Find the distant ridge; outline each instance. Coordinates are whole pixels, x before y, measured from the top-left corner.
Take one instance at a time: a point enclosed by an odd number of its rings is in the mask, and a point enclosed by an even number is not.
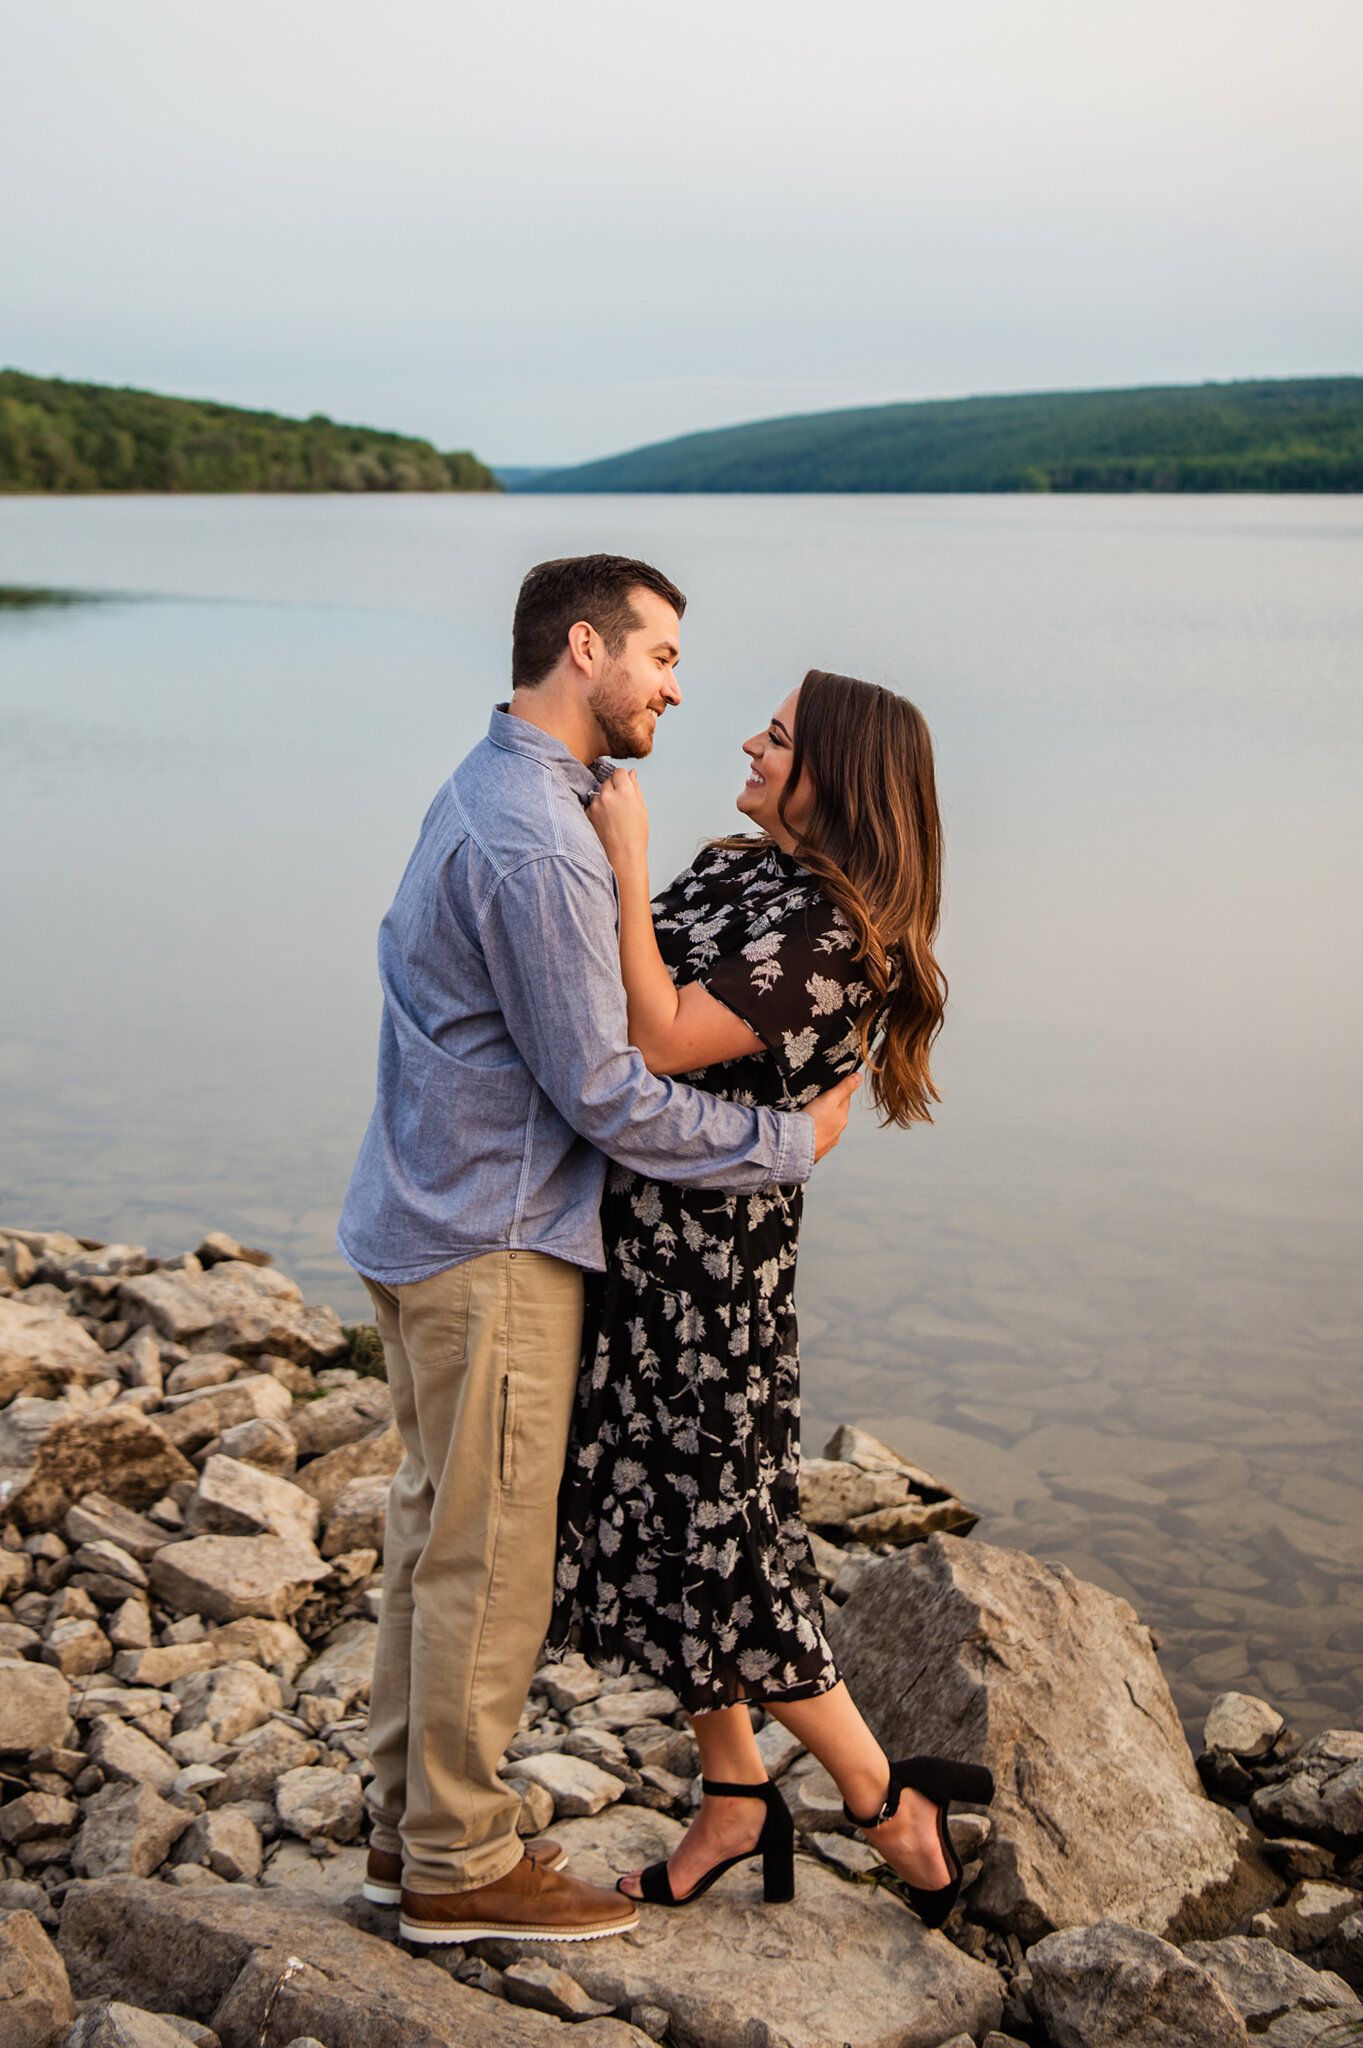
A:
[[[427,441],[368,428],[339,425],[322,414],[303,420],[206,401],[173,398],[129,388],[37,377],[13,370],[0,370],[0,493],[489,491],[499,488],[490,470],[467,451],[440,453]]]
[[[1162,492],[1355,492],[1363,490],[1363,377],[1324,377],[917,402],[782,418],[700,433],[577,466],[519,478],[509,488],[527,493]]]

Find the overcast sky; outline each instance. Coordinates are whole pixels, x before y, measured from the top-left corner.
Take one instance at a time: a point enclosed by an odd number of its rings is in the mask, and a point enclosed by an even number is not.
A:
[[[169,0],[2,0],[6,81],[1,129],[0,363],[393,427],[508,463],[571,462],[705,427],[783,413],[940,395],[1363,370],[1363,4],[1358,0],[816,0],[693,0],[666,9],[610,0],[235,0],[220,8]]]

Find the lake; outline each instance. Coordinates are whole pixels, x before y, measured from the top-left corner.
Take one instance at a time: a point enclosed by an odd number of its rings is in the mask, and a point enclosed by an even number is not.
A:
[[[840,1419],[861,1420],[983,1509],[979,1537],[1051,1556],[1131,1599],[1154,1628],[1185,1716],[1229,1686],[1265,1694],[1303,1731],[1359,1721],[1363,1703],[1363,1384],[1360,1380],[1360,759],[1363,743],[1363,503],[1346,498],[368,498],[0,499],[0,585],[82,594],[87,601],[0,610],[0,1077],[3,1220],[179,1251],[214,1226],[270,1248],[315,1298],[359,1318],[368,1304],[331,1242],[339,1200],[370,1107],[378,1009],[373,939],[431,795],[505,693],[510,612],[523,568],[546,556],[606,548],[653,558],[689,591],[677,709],[640,774],[652,807],[654,882],[686,865],[702,835],[731,828],[746,738],[810,665],[856,673],[913,695],[935,732],[950,863],[942,956],[953,994],[936,1068],[944,1100],[933,1127],[885,1133],[862,1111],[809,1197],[799,1281],[809,1452]]]

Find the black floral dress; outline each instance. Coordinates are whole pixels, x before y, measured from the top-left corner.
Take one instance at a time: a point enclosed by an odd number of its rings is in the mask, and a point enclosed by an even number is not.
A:
[[[584,1355],[559,1507],[559,1544],[550,1654],[575,1644],[598,1669],[642,1671],[668,1683],[693,1714],[747,1701],[813,1698],[838,1682],[824,1631],[821,1590],[798,1505],[798,1345],[793,1293],[803,1189],[793,1185],[742,1195],[658,1183],[612,1165],[602,1207],[607,1272],[590,1283]],[[698,982],[748,1023],[769,1049],[685,1076],[712,1094],[747,1105],[797,1111],[858,1065],[857,1017],[872,994],[857,965],[853,930],[794,858],[756,839],[741,850],[711,847],[652,904],[658,943],[675,983]]]

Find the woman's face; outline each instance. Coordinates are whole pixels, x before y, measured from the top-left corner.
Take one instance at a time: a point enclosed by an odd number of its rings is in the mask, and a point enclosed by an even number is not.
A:
[[[751,765],[751,773],[737,799],[737,809],[762,830],[770,834],[787,853],[794,850],[797,833],[807,821],[811,801],[807,776],[803,776],[787,805],[784,823],[777,809],[788,783],[792,760],[792,750],[799,693],[797,687],[784,699],[765,730],[742,744]]]

